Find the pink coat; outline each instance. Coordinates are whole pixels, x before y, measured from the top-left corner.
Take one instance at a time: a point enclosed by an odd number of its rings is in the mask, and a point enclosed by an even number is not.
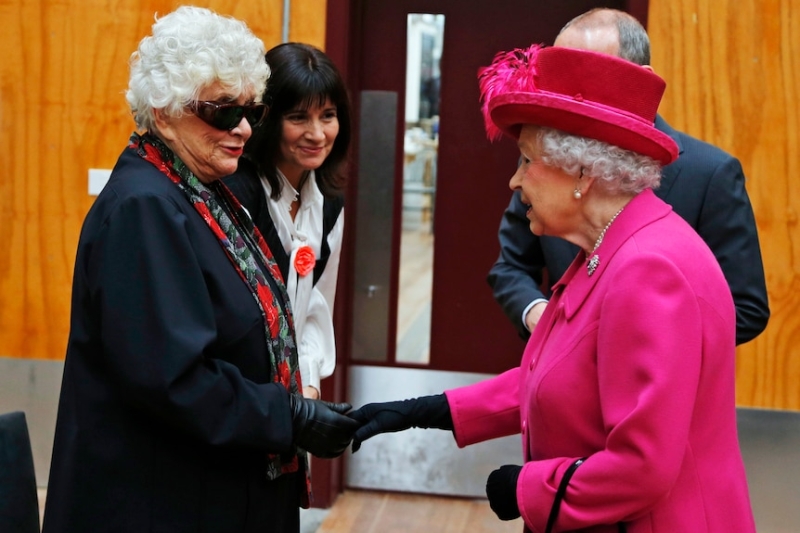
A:
[[[578,458],[586,457],[569,484],[554,531],[616,532],[618,521],[625,521],[628,533],[755,533],[744,468],[738,444],[735,407],[735,313],[729,288],[712,253],[694,231],[649,189],[634,198],[611,225],[599,250],[600,265],[590,277],[582,253],[556,287],[546,311],[526,347],[521,366],[484,382],[447,392],[459,447],[521,431],[524,463],[517,487],[517,502],[528,531],[543,533],[554,495],[565,469]]]

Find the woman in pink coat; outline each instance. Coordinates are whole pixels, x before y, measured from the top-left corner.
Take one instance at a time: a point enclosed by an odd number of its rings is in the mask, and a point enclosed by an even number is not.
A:
[[[583,248],[554,290],[553,295],[523,354],[521,366],[486,381],[437,395],[396,402],[369,404],[349,415],[363,423],[354,440],[354,451],[372,435],[415,427],[451,429],[460,447],[516,433],[522,434],[523,465],[503,465],[489,475],[486,488],[490,506],[504,521],[522,516],[527,532],[558,531],[652,533],[753,533],[755,529],[737,435],[735,405],[735,314],[732,298],[717,261],[700,237],[651,190],[659,185],[661,167],[678,157],[673,140],[652,126],[666,83],[651,71],[618,58],[587,51],[537,47],[500,54],[479,76],[488,134],[494,139],[504,134],[516,139],[523,159],[509,186],[520,191],[533,234],[561,237]]]

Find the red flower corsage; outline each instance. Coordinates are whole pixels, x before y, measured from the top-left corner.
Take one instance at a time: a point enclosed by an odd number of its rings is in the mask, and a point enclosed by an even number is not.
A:
[[[310,273],[314,268],[316,261],[315,255],[313,250],[309,245],[305,245],[298,248],[295,256],[294,265],[296,272],[302,277]]]

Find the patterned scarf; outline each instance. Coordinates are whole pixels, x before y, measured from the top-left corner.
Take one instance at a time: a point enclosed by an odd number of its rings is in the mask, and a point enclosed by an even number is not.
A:
[[[226,186],[218,180],[209,185],[202,183],[192,172],[161,140],[149,133],[142,135],[133,132],[129,147],[135,150],[139,156],[153,164],[184,192],[187,198],[213,232],[234,267],[251,292],[263,317],[271,366],[271,380],[280,383],[292,394],[300,394],[302,387],[292,317],[289,306],[289,299],[280,270],[261,234],[239,202]],[[302,499],[302,506],[308,508],[310,493],[310,481],[306,451],[299,450],[297,454],[292,453],[290,457],[268,454],[266,477],[272,481],[283,473],[296,472],[299,468],[298,456],[302,461],[306,479],[306,490]],[[282,313],[280,302],[261,268],[257,257],[266,269],[286,306],[286,311]]]

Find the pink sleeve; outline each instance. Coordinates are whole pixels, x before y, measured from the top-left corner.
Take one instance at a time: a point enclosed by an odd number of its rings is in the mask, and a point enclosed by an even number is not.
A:
[[[497,376],[474,384],[445,392],[450,407],[454,425],[454,433],[458,446],[462,447],[479,442],[520,433],[519,394],[519,369],[515,368]]]

